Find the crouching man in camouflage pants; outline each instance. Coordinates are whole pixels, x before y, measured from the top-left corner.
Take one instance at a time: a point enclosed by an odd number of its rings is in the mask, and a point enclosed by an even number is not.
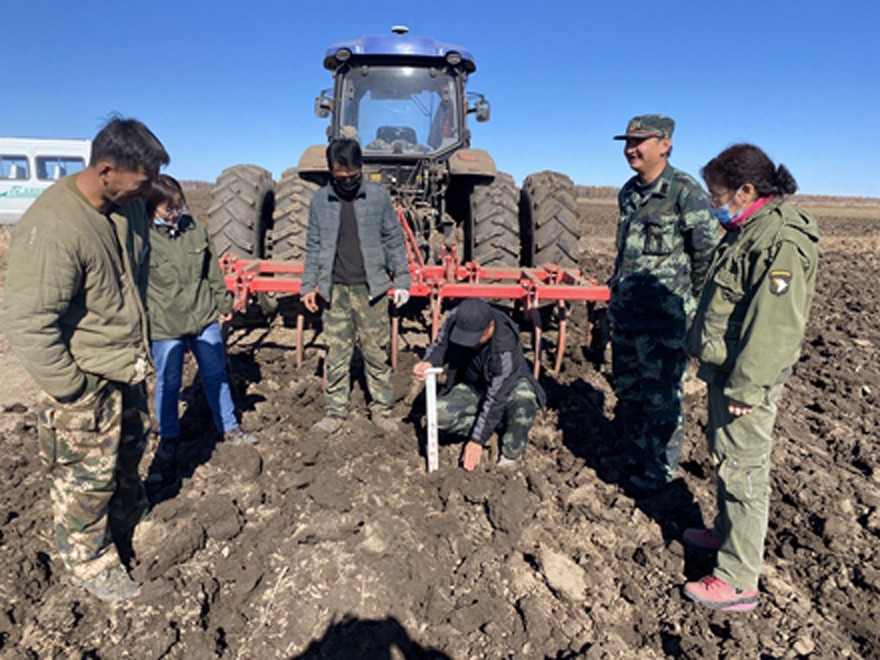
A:
[[[520,343],[518,328],[505,313],[480,300],[465,300],[449,314],[437,337],[427,350],[423,360],[413,367],[415,379],[424,380],[426,369],[449,363],[451,373],[447,381],[449,389],[437,399],[437,413],[438,429],[469,438],[463,449],[461,463],[464,470],[471,471],[479,464],[484,446],[496,428],[502,428],[500,465],[512,464],[523,457],[538,405],[545,405],[544,391],[533,377]]]
[[[114,118],[96,135],[87,169],[62,179],[44,192],[16,225],[12,240],[2,318],[3,329],[17,356],[45,393],[40,412],[39,436],[41,456],[49,472],[56,543],[60,556],[77,583],[102,600],[111,601],[135,596],[140,586],[129,577],[114,543],[127,538],[148,506],[137,466],[145,448],[149,423],[144,384],[148,366],[147,319],[143,302],[148,268],[148,223],[141,194],[169,158],[156,136],[137,120]]]

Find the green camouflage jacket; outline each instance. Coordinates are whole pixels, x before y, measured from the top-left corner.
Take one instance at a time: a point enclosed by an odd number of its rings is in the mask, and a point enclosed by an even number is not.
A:
[[[225,285],[218,263],[216,252],[204,227],[187,214],[180,218],[172,236],[170,228],[153,225],[150,232],[151,248],[147,305],[150,321],[150,337],[154,340],[176,339],[186,335],[197,335],[207,326],[232,309],[232,298]]]
[[[617,235],[617,256],[613,274],[609,282],[612,295],[609,309],[614,329],[626,331],[665,330],[682,332],[686,321],[693,312],[714,250],[719,240],[719,225],[711,215],[708,197],[694,178],[668,164],[658,178],[647,186],[642,186],[637,176],[630,179],[621,190],[618,198],[620,213]]]
[[[817,269],[819,236],[815,220],[807,213],[782,202],[779,197],[768,203],[742,226],[727,233],[720,245],[710,268],[697,312],[689,336],[688,351],[701,361],[700,377],[723,388],[726,396],[749,405],[759,404],[771,386],[784,381],[790,368],[798,359],[814,291]]]
[[[105,215],[95,210],[75,184],[76,174],[60,180],[40,195],[14,228],[0,320],[11,347],[42,389],[56,399],[67,400],[86,391],[86,373],[125,384],[135,379],[137,362],[148,359],[148,323],[143,302],[146,286],[146,264],[149,248],[147,219],[143,201],[139,198]]]

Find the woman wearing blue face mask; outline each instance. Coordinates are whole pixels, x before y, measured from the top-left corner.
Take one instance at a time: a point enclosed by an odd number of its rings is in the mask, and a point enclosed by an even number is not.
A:
[[[200,377],[215,426],[231,444],[255,444],[257,439],[241,430],[237,421],[226,372],[225,353],[219,320],[226,318],[232,309],[232,303],[219,268],[216,252],[204,227],[186,213],[185,199],[181,186],[174,178],[163,174],[155,181],[146,197],[147,214],[153,221],[150,236],[151,247],[147,302],[150,325],[151,350],[156,368],[156,413],[160,437],[157,459],[162,463],[170,463],[180,434],[178,403],[184,356],[187,350],[192,351],[198,364]]]
[[[769,511],[771,435],[777,411],[776,404],[800,352],[816,280],[818,232],[814,218],[784,200],[797,189],[795,180],[783,165],[776,167],[763,151],[753,145],[739,144],[726,149],[703,168],[702,175],[707,184],[716,217],[727,231],[713,258],[689,336],[689,352],[700,360],[699,377],[708,382],[708,444],[717,472],[717,513],[712,528],[685,529],[682,542],[697,551],[717,552],[716,568],[711,575],[685,585],[685,595],[712,608],[728,611],[749,611],[758,605],[758,583]]]

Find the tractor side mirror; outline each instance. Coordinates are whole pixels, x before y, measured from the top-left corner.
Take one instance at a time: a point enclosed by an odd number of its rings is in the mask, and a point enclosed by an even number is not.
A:
[[[474,92],[468,92],[468,104],[467,113],[469,114],[474,113],[476,121],[481,122],[489,121],[490,116],[490,105],[489,103],[482,94]],[[473,101],[473,105],[469,105],[471,101]]]
[[[476,104],[475,109],[475,117],[476,121],[481,122],[487,122],[490,118],[490,105],[488,101],[484,99],[480,99]]]
[[[315,113],[317,117],[323,119],[328,117],[332,113],[333,107],[333,100],[327,96],[328,90],[323,90],[315,101]]]
[[[315,102],[315,113],[317,117],[323,119],[328,117],[331,113],[331,104],[329,100],[324,98],[318,97]]]

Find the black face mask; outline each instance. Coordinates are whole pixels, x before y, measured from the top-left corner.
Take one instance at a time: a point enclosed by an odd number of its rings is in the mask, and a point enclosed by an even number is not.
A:
[[[358,175],[351,178],[339,179],[335,177],[332,178],[332,186],[337,195],[341,198],[348,201],[353,200],[361,186],[362,179],[362,175]]]

